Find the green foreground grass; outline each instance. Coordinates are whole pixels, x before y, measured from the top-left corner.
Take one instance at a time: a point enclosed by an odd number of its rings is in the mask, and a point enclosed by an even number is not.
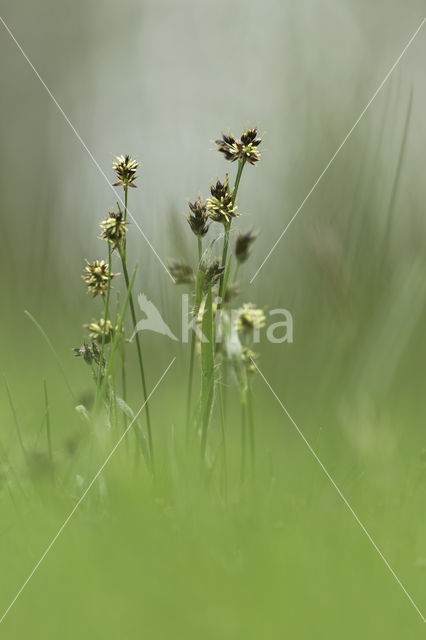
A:
[[[327,638],[422,638],[423,622],[261,380],[256,379],[257,456],[256,475],[241,485],[238,415],[231,396],[228,405],[228,478],[225,492],[220,456],[210,477],[200,474],[198,447],[185,447],[179,385],[180,361],[151,403],[155,417],[158,467],[155,485],[146,470],[133,430],[127,436],[3,622],[1,638],[107,638],[141,636],[151,638],[258,638],[262,637]],[[420,608],[425,601],[426,553],[426,520],[424,516],[426,471],[420,428],[407,444],[403,424],[409,419],[412,430],[416,419],[405,406],[379,418],[369,432],[364,418],[363,434],[351,432],[351,427],[336,421],[336,406],[331,405],[320,415],[304,403],[302,392],[294,395],[294,415],[320,457]],[[10,430],[9,459],[15,473],[3,469],[1,494],[0,599],[5,610],[121,434],[117,424],[108,430],[102,420],[90,426],[73,411],[69,399],[52,399],[55,486],[52,481],[43,430],[25,461]],[[41,424],[29,413],[22,432],[27,443]],[[213,453],[218,421],[212,421]],[[276,389],[286,403],[288,394],[281,388]]]

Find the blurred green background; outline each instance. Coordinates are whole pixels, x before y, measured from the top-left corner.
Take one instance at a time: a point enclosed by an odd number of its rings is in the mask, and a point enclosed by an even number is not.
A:
[[[265,136],[261,163],[244,170],[235,229],[261,231],[251,258],[240,274],[244,292],[239,300],[288,309],[294,317],[294,344],[261,344],[261,369],[423,612],[426,606],[426,456],[424,383],[426,300],[424,140],[426,135],[424,68],[426,33],[422,30],[254,282],[248,282],[424,17],[424,3],[375,0],[278,1],[168,1],[60,3],[26,1],[3,5],[1,15],[111,182],[113,154],[130,153],[141,161],[139,189],[131,192],[130,209],[161,258],[184,256],[195,263],[196,248],[184,218],[187,199],[207,196],[210,182],[236,170],[213,151],[213,140],[229,128],[238,136],[244,126],[258,124]],[[181,445],[188,347],[150,333],[144,336],[150,389],[175,355],[177,360],[151,402],[160,462],[159,484],[153,488],[143,468],[134,473],[134,438],[130,436],[0,627],[3,637],[116,638],[144,634],[150,638],[342,638],[421,638],[425,632],[422,620],[354,520],[260,377],[254,381],[258,466],[257,485],[249,495],[238,487],[239,420],[234,387],[229,387],[230,490],[225,504],[217,488],[201,486],[196,465]],[[2,218],[0,360],[32,463],[23,461],[5,385],[0,388],[1,491],[0,496],[0,614],[7,607],[117,438],[99,425],[93,434],[75,409],[56,364],[39,333],[24,314],[26,308],[38,319],[54,344],[78,400],[84,402],[93,387],[89,372],[70,350],[84,339],[83,324],[100,314],[101,305],[87,296],[81,277],[85,258],[105,257],[98,224],[114,201],[113,193],[4,27],[0,25],[1,81],[0,209]],[[135,226],[129,226],[129,253],[141,265],[135,290],[147,293],[177,335],[180,331],[180,294]],[[61,480],[52,492],[45,469],[43,378],[49,387],[55,460]],[[131,405],[140,406],[135,368]]]

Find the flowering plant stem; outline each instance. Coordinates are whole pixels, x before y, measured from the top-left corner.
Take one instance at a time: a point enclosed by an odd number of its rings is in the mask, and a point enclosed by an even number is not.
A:
[[[193,379],[194,365],[196,336],[195,332],[192,328],[191,339],[189,372],[188,383],[186,417],[186,428],[187,440],[189,439],[191,418],[191,406]],[[202,291],[203,272],[200,267],[202,256],[202,240],[200,236],[197,237],[198,243],[198,267],[196,281],[196,287],[193,311],[192,312],[192,319],[193,323],[198,313],[201,301]]]
[[[148,441],[151,465],[153,474],[155,469],[154,460],[154,455],[152,433],[148,397],[143,361],[142,350],[139,335],[137,332],[135,336],[140,374],[141,378],[143,394],[145,403],[145,410],[147,425]],[[130,288],[129,273],[128,275],[126,256],[124,251],[120,250],[120,255],[126,287],[129,294],[129,303],[133,326],[134,330],[136,330],[137,322],[133,298]]]
[[[114,334],[110,350],[110,356],[106,366],[105,374],[102,382],[101,391],[101,396],[105,392],[106,382],[112,370],[114,357],[118,344],[119,340],[121,340],[121,336],[124,320],[127,310],[129,304],[129,300],[135,279],[138,266],[138,263],[136,262],[130,281],[120,315],[117,324],[116,330]]]
[[[224,241],[222,257],[222,266],[225,269],[221,275],[219,289],[219,301],[217,309],[218,323],[220,318],[220,314],[226,291],[227,277],[227,260],[231,222],[230,221],[224,225]],[[238,163],[238,168],[232,195],[232,205],[234,205],[237,197],[238,191],[243,169],[246,161],[240,159]]]
[[[152,474],[155,474],[154,452],[148,397],[143,361],[142,350],[139,334],[137,332],[135,336],[140,374],[145,405],[145,410],[147,425],[148,442]],[[137,322],[133,297],[130,285],[127,262],[126,239],[125,237],[122,247],[118,247],[119,254],[121,259],[122,267],[127,290],[132,321],[134,330],[136,330]],[[128,186],[124,186],[124,220],[127,221],[128,205]]]
[[[105,306],[104,323],[102,335],[101,349],[100,354],[100,358],[98,368],[97,378],[96,395],[95,407],[98,408],[100,386],[101,386],[103,364],[106,339],[107,323],[109,319],[109,308],[111,289],[111,278],[109,278],[105,302]],[[112,264],[112,252],[110,243],[108,243],[108,266],[109,274],[111,274]]]

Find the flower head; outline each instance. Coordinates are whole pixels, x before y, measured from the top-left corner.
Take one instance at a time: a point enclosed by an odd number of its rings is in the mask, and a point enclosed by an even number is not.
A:
[[[206,202],[208,214],[213,221],[220,222],[224,224],[230,224],[232,218],[237,217],[237,208],[234,204],[234,200],[233,195],[229,188],[229,178],[227,173],[224,183],[222,183],[218,180],[216,184],[211,186],[211,198],[208,198]]]
[[[102,343],[104,332],[105,334],[105,344],[109,344],[114,334],[117,327],[114,327],[110,320],[107,320],[105,324],[105,318],[102,318],[98,321],[94,321],[87,325],[83,325],[90,331],[90,338],[98,343]]]
[[[116,160],[113,164],[113,168],[116,174],[118,181],[113,184],[113,186],[121,186],[125,189],[128,187],[137,188],[137,185],[133,182],[137,179],[136,173],[139,163],[128,155],[116,156]]]
[[[92,263],[89,263],[86,259],[85,275],[82,276],[87,284],[88,291],[92,293],[94,298],[99,294],[104,295],[110,281],[117,274],[113,274],[110,272],[109,265],[103,260],[96,260]]]
[[[241,263],[245,262],[249,256],[251,252],[251,246],[258,236],[250,230],[246,232],[238,235],[236,239],[235,246],[235,255],[238,261]]]
[[[205,293],[218,282],[224,271],[224,267],[220,266],[219,262],[217,259],[209,264],[203,263],[200,264],[200,268],[204,273],[203,289]]]
[[[118,249],[121,245],[126,235],[128,223],[124,219],[124,214],[120,208],[116,214],[112,208],[109,212],[109,216],[99,224],[102,230],[102,238],[112,245],[112,249]]]
[[[82,357],[86,363],[90,365],[94,362],[99,365],[100,361],[100,352],[98,347],[95,342],[92,342],[91,345],[84,343],[81,347],[73,348],[76,357]]]
[[[241,353],[241,358],[246,367],[247,371],[250,373],[256,373],[256,367],[254,363],[260,356],[247,347],[243,346]]]
[[[223,134],[221,139],[216,140],[218,151],[224,155],[226,159],[232,162],[239,160],[250,163],[252,165],[259,161],[260,157],[260,153],[258,147],[262,141],[262,138],[257,136],[257,128],[249,128],[248,131],[244,130],[240,138],[236,139],[231,133]]]
[[[236,322],[236,326],[238,331],[246,332],[254,330],[259,330],[265,326],[265,315],[262,309],[257,308],[253,303],[246,303],[241,307],[239,308]]]
[[[176,284],[192,284],[195,280],[195,276],[192,267],[186,263],[183,259],[179,260],[169,260],[167,264],[169,271],[173,277]]]
[[[209,216],[207,212],[207,208],[206,203],[202,203],[201,199],[199,196],[194,203],[188,202],[188,205],[192,213],[186,218],[194,234],[200,237],[202,237],[207,234],[209,227],[207,223]]]

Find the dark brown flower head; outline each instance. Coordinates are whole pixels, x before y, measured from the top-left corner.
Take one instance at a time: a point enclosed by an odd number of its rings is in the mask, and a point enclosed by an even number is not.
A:
[[[213,287],[219,280],[221,276],[224,271],[224,267],[220,266],[219,262],[216,258],[211,264],[201,263],[200,268],[204,273],[203,288],[204,292],[207,292],[209,288]]]
[[[245,262],[248,258],[251,252],[251,246],[256,239],[258,234],[252,233],[254,231],[250,230],[246,232],[238,235],[235,242],[235,253],[237,260],[241,263]]]
[[[133,182],[137,179],[136,173],[139,163],[128,155],[116,156],[116,160],[113,164],[113,168],[116,174],[118,181],[113,184],[113,186],[122,186],[126,189],[128,187],[137,188],[137,185]]]
[[[216,140],[218,151],[223,154],[226,159],[232,162],[237,160],[250,163],[252,165],[259,161],[260,157],[260,153],[257,147],[262,143],[262,138],[257,136],[257,128],[249,128],[248,131],[244,130],[240,138],[237,139],[229,133],[227,134],[223,134],[221,139]]]
[[[210,226],[207,223],[209,216],[207,212],[207,208],[206,203],[202,203],[201,199],[199,196],[194,203],[188,202],[188,205],[191,211],[191,214],[187,218],[189,224],[194,234],[200,237],[202,237],[206,235]]]
[[[229,178],[227,173],[224,183],[222,183],[218,180],[216,184],[211,186],[211,198],[208,198],[206,202],[208,214],[213,221],[220,222],[224,224],[230,224],[232,218],[236,217],[238,215],[237,208],[234,203],[233,195],[229,188]]]
[[[120,248],[126,235],[128,223],[124,219],[124,215],[120,208],[116,214],[113,209],[111,209],[107,218],[99,224],[102,230],[102,238],[112,245],[112,250]]]
[[[81,347],[73,348],[76,357],[82,357],[86,363],[90,365],[94,362],[99,365],[100,361],[100,352],[98,347],[95,342],[92,342],[91,345],[84,343]],[[103,359],[103,365],[106,363]]]
[[[183,259],[179,260],[169,260],[167,264],[169,271],[173,277],[176,284],[191,284],[195,282],[195,276],[192,267],[186,263]]]
[[[99,294],[104,295],[112,278],[117,275],[110,272],[108,264],[102,260],[96,260],[92,263],[89,263],[86,259],[85,275],[82,276],[87,284],[88,291],[92,293],[94,298]]]

